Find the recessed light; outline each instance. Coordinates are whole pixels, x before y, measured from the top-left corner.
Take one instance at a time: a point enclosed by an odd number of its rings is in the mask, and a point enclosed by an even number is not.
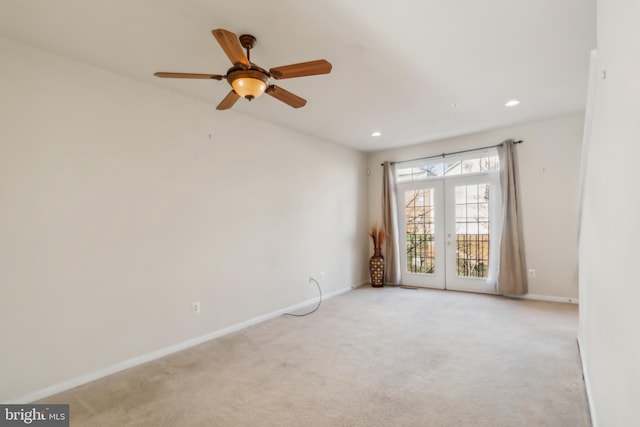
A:
[[[371,136],[374,137],[378,137],[382,135],[382,133],[378,131],[373,131],[375,132],[372,132]]]
[[[505,103],[506,108],[507,107],[511,107],[516,106],[520,103],[520,101],[516,99],[512,99]]]

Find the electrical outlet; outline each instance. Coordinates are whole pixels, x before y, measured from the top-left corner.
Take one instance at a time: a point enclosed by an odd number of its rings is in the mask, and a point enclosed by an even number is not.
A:
[[[316,279],[312,276],[314,275],[309,275],[309,282],[311,282],[315,280]]]
[[[536,270],[534,269],[529,269],[528,272],[528,276],[531,278],[535,278],[536,276]]]
[[[192,313],[195,314],[199,314],[201,310],[200,302],[199,301],[196,301],[192,302]]]
[[[321,272],[320,275],[321,280],[324,280],[325,278],[325,272]]]

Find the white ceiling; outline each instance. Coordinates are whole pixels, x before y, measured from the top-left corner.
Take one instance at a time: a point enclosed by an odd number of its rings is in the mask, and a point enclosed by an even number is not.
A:
[[[0,0],[0,35],[41,47],[153,85],[158,86],[211,103],[211,115],[242,114],[365,151],[409,145],[584,110],[590,50],[595,47],[595,0],[324,0],[320,1],[280,0]],[[211,34],[213,28],[224,28],[237,34],[252,33],[259,41],[251,53],[251,61],[265,68],[323,58],[334,64],[332,74],[278,81],[278,85],[308,100],[306,107],[296,110],[266,95],[250,102],[240,99],[231,111],[215,111],[215,107],[230,89],[226,81],[163,79],[152,76],[155,71],[167,71],[224,74],[231,65]],[[503,107],[511,97],[522,101],[516,108]],[[379,139],[370,136],[374,129],[384,133]]]

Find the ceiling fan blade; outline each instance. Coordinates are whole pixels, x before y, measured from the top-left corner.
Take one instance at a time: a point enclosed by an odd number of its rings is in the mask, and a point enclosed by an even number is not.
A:
[[[233,65],[242,67],[246,69],[251,65],[245,55],[242,47],[236,34],[223,29],[213,29],[212,33]]]
[[[163,72],[157,72],[153,74],[158,77],[167,78],[174,78],[197,79],[210,79],[221,80],[225,77],[221,75],[207,74],[185,73]]]
[[[332,70],[332,66],[327,60],[322,59],[313,61],[306,62],[277,67],[270,69],[269,72],[274,79],[283,79],[324,74],[328,74]]]
[[[265,92],[271,96],[285,103],[294,108],[300,108],[306,105],[307,101],[304,99],[280,87],[275,85],[270,85]]]
[[[231,90],[226,96],[218,105],[216,108],[218,110],[223,110],[230,109],[236,102],[240,97],[234,90]]]

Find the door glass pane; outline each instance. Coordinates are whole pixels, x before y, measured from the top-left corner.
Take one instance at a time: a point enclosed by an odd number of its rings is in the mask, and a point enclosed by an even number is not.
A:
[[[456,225],[456,249],[457,277],[465,277],[484,278],[488,277],[489,253],[489,184],[474,184],[455,187]]]
[[[434,213],[434,189],[421,189],[415,190],[405,191],[405,197],[406,243],[407,259],[406,271],[412,273],[434,274],[435,270],[435,251],[434,238],[435,234]]]

